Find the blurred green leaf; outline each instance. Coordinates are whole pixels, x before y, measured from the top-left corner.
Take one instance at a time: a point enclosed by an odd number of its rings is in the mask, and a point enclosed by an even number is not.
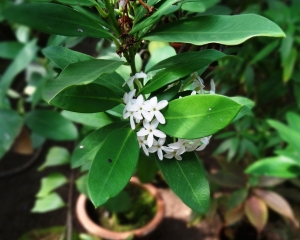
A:
[[[43,213],[59,209],[65,205],[61,197],[56,193],[51,193],[45,197],[37,199],[35,202],[34,206],[31,211],[31,212],[36,213]]]
[[[0,43],[0,58],[13,59],[16,57],[23,47],[24,45],[22,43],[10,41],[3,41],[1,42]]]
[[[152,182],[155,177],[155,176],[159,169],[158,168],[155,158],[153,154],[149,154],[149,156],[147,156],[142,152],[140,151],[139,159],[137,167],[136,174],[139,179],[142,183],[148,183]]]
[[[16,138],[20,132],[23,124],[23,120],[21,116],[16,112],[11,110],[0,109],[0,160],[4,154],[8,151],[14,142]]]
[[[121,212],[125,212],[129,210],[131,204],[131,200],[129,194],[125,191],[123,190],[114,197],[110,198],[106,203],[101,206],[111,212],[119,213]]]
[[[41,179],[41,185],[40,189],[36,195],[36,197],[40,198],[45,197],[55,189],[58,188],[68,182],[68,180],[63,174],[59,173],[51,173],[51,174]]]
[[[248,190],[245,188],[241,188],[241,189],[234,191],[230,196],[227,201],[228,210],[229,209],[233,209],[237,207],[245,201],[248,195]]]
[[[39,171],[43,170],[47,167],[57,166],[62,165],[69,163],[70,159],[70,154],[66,148],[60,147],[52,147],[47,153],[45,162],[38,168]]]
[[[46,138],[59,141],[71,140],[75,140],[78,136],[77,130],[75,126],[72,122],[65,118],[57,112],[49,110],[35,110],[30,112],[25,115],[25,122],[28,127],[34,132]]]

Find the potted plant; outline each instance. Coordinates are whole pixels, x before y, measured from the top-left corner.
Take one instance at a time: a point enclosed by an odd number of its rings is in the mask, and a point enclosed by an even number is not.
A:
[[[92,205],[84,194],[81,194],[78,199],[76,205],[76,211],[77,217],[84,228],[90,233],[97,236],[109,239],[126,239],[131,236],[144,236],[153,231],[163,218],[164,214],[164,203],[157,189],[150,184],[141,184],[136,177],[132,177],[127,189],[108,201],[103,207],[97,208],[95,212],[91,215],[90,210],[95,210]],[[101,226],[99,222],[103,224]]]

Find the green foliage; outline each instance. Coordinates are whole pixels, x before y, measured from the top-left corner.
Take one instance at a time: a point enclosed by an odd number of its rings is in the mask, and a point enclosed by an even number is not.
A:
[[[164,115],[167,121],[165,125],[161,125],[160,129],[164,132],[173,137],[190,139],[203,137],[211,135],[228,125],[232,121],[239,111],[241,107],[241,105],[225,97],[217,95],[200,95],[196,96],[189,96],[171,101],[168,107],[164,112]],[[189,108],[185,107],[189,105]]]
[[[48,151],[45,162],[38,168],[39,171],[44,170],[46,167],[63,165],[69,163],[70,161],[70,155],[67,149],[66,149],[62,147],[53,147]]]

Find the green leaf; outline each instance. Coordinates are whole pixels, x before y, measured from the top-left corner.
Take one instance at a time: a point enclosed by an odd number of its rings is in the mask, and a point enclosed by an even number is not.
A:
[[[127,122],[114,122],[95,131],[90,134],[84,139],[80,142],[74,151],[71,160],[71,164],[72,168],[74,168],[78,167],[87,162],[95,160],[94,159],[96,154],[102,146],[103,144],[106,140],[115,130],[123,128],[129,125],[129,123]]]
[[[13,59],[14,59],[21,50],[22,49],[24,45],[22,43],[10,41],[11,42],[6,41],[4,42],[0,42],[0,58]]]
[[[152,67],[149,71],[165,68],[165,69],[158,72],[154,76],[139,93],[150,93],[162,87],[190,74],[210,65],[213,62],[227,55],[215,50],[204,50],[199,52],[188,52],[177,55],[164,60],[157,64]]]
[[[167,0],[163,2],[163,3],[159,8],[158,10],[154,12],[151,16],[147,17],[146,19],[139,23],[133,26],[132,31],[131,29],[130,34],[132,34],[138,32],[138,31],[143,29],[158,22],[161,17],[166,13],[172,4],[176,4],[174,3],[181,1],[179,0]]]
[[[206,9],[211,7],[218,3],[221,0],[206,0],[196,1],[186,0],[188,1],[184,1],[181,5],[181,9],[186,11],[193,12],[197,12],[201,13],[206,11]]]
[[[181,161],[165,159],[161,161],[157,159],[157,163],[161,171],[170,187],[188,207],[199,213],[204,213],[208,210],[210,197],[209,186],[206,178],[206,174],[203,165],[195,154],[191,152],[190,153],[186,153],[182,156],[183,160]]]
[[[154,155],[155,154],[149,154],[151,155],[147,156],[141,151],[140,150],[139,160],[138,162],[136,174],[139,179],[142,183],[148,183],[152,182],[155,176],[158,171],[158,169]]]
[[[74,122],[81,123],[81,124],[96,128],[100,128],[109,124],[112,123],[112,118],[107,115],[107,114],[103,112],[93,113],[79,113],[67,111],[62,111],[62,116]]]
[[[295,149],[300,149],[300,131],[299,133],[297,132],[293,129],[277,121],[271,120],[267,120],[267,123],[272,127],[276,129],[281,138],[289,144]]]
[[[72,122],[66,119],[58,113],[50,110],[35,110],[30,112],[25,115],[25,122],[28,127],[34,132],[46,138],[59,141],[74,140],[78,137],[77,129]]]
[[[15,77],[28,66],[35,56],[38,49],[36,45],[36,40],[32,40],[24,46],[21,50],[17,55],[14,60],[5,71],[1,77],[0,78],[0,107],[4,108],[6,104],[5,105],[4,99],[9,88]]]
[[[51,193],[45,197],[38,199],[35,202],[35,204],[31,212],[36,213],[43,213],[55,210],[60,208],[64,206],[65,205],[61,197],[56,193]]]
[[[170,102],[167,108],[163,113],[167,123],[164,125],[160,124],[159,127],[163,132],[170,136],[180,138],[191,139],[205,137],[213,134],[225,127],[233,120],[241,108],[242,106],[229,98],[219,95],[193,95],[174,100]]]
[[[138,161],[139,153],[139,147],[136,135],[136,132],[128,128],[124,128],[122,129],[118,129],[113,132],[104,140],[102,145],[96,155],[89,172],[88,180],[88,184],[91,200],[95,207],[102,205],[110,198],[116,196],[126,185],[128,183],[134,172]]]
[[[91,82],[97,79],[101,74],[113,72],[116,69],[124,63],[124,62],[111,60],[94,59],[92,60],[84,61],[71,64],[66,67],[59,76],[59,77],[53,80],[47,81],[44,88],[44,97],[47,102],[50,102],[58,93],[62,91],[66,88],[73,85],[77,85],[82,83]]]
[[[119,213],[128,211],[131,205],[131,200],[129,194],[125,191],[123,190],[114,197],[109,199],[108,200],[104,205],[102,205],[105,209],[111,212]]]
[[[124,80],[118,73],[114,72],[109,74],[104,74],[102,75],[93,82],[104,86],[108,88],[114,92],[116,94],[121,97],[127,92],[131,91],[130,90],[127,84],[123,86],[121,85],[123,85],[125,81]]]
[[[245,171],[245,173],[256,175],[260,175],[277,177],[286,178],[291,178],[295,177],[300,176],[300,166],[299,162],[285,156],[274,156],[276,157],[271,157],[259,160],[260,161],[255,162],[248,167]]]
[[[255,53],[255,57],[251,60],[251,64],[254,64],[261,60],[265,58],[277,48],[279,44],[279,41],[277,40],[275,41],[274,41],[270,43],[259,52],[256,55]]]
[[[283,81],[286,82],[290,79],[293,73],[294,69],[297,59],[298,52],[297,52],[296,48],[293,48],[285,61],[283,66],[284,70],[283,71]]]
[[[47,167],[57,166],[61,165],[68,164],[70,160],[70,154],[66,148],[60,147],[53,147],[48,151],[45,162],[38,168],[38,171],[44,170]]]
[[[299,133],[300,133],[300,116],[297,114],[293,112],[289,112],[286,114],[287,122],[288,120],[288,125],[295,131]]]
[[[235,208],[244,202],[248,194],[248,190],[244,188],[241,188],[241,189],[234,191],[229,197],[227,203],[228,209],[233,209]]]
[[[87,184],[88,178],[88,174],[85,174],[83,175],[77,179],[75,183],[76,185],[77,190],[81,193],[88,197],[89,196]]]
[[[231,97],[231,99],[242,105],[242,107],[238,114],[234,119],[233,121],[235,121],[246,115],[253,115],[251,109],[254,107],[255,103],[251,100],[247,98],[243,97]]]
[[[112,38],[112,35],[99,24],[78,12],[68,7],[62,5],[50,3],[27,3],[9,7],[4,10],[4,15],[8,20],[26,25],[32,28],[46,33],[53,34],[68,36],[86,36],[98,38]]]
[[[174,48],[170,46],[165,46],[157,49],[152,53],[150,58],[145,68],[145,71],[147,71],[153,67],[156,64],[166,59],[176,55],[176,52]]]
[[[40,189],[36,195],[36,197],[42,198],[40,197],[45,197],[51,192],[55,189],[58,188],[68,182],[67,178],[62,174],[60,173],[51,173],[51,174],[41,179],[41,185]]]
[[[41,51],[45,56],[54,62],[60,69],[64,69],[65,68],[70,64],[77,62],[90,60],[95,58],[88,55],[59,46],[52,46],[45,48]]]
[[[71,86],[66,88],[57,94],[49,103],[62,109],[77,112],[85,113],[89,113],[102,112],[111,109],[124,101],[112,91],[106,87],[95,83],[89,83],[91,84],[83,85]]]
[[[10,110],[0,109],[0,159],[10,148],[14,142],[16,138],[20,132],[22,127],[23,119],[19,116],[17,112]]]
[[[253,14],[243,14],[245,15],[225,16],[203,16],[185,19],[162,25],[156,28],[145,36],[144,39],[154,41],[179,42],[190,43],[196,45],[202,45],[210,43],[218,43],[226,45],[236,45],[241,43],[252,37],[260,36],[277,37],[284,37],[285,35],[283,31],[273,22],[261,16]]]

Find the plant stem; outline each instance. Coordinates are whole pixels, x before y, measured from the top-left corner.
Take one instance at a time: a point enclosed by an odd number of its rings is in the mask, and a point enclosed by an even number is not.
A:
[[[108,14],[104,11],[103,10],[101,7],[101,5],[100,7],[98,3],[96,3],[95,6],[100,15],[104,18],[107,18],[108,16]]]
[[[110,1],[108,0],[104,0],[105,5],[108,12],[108,17],[110,21],[113,25],[117,35],[117,37],[121,35],[121,30],[118,23],[116,17],[115,19],[114,9],[110,3]]]
[[[68,199],[67,216],[67,234],[66,239],[68,240],[72,240],[72,221],[72,201],[73,193],[74,175],[74,171],[71,171],[69,182],[70,184],[68,195]]]

